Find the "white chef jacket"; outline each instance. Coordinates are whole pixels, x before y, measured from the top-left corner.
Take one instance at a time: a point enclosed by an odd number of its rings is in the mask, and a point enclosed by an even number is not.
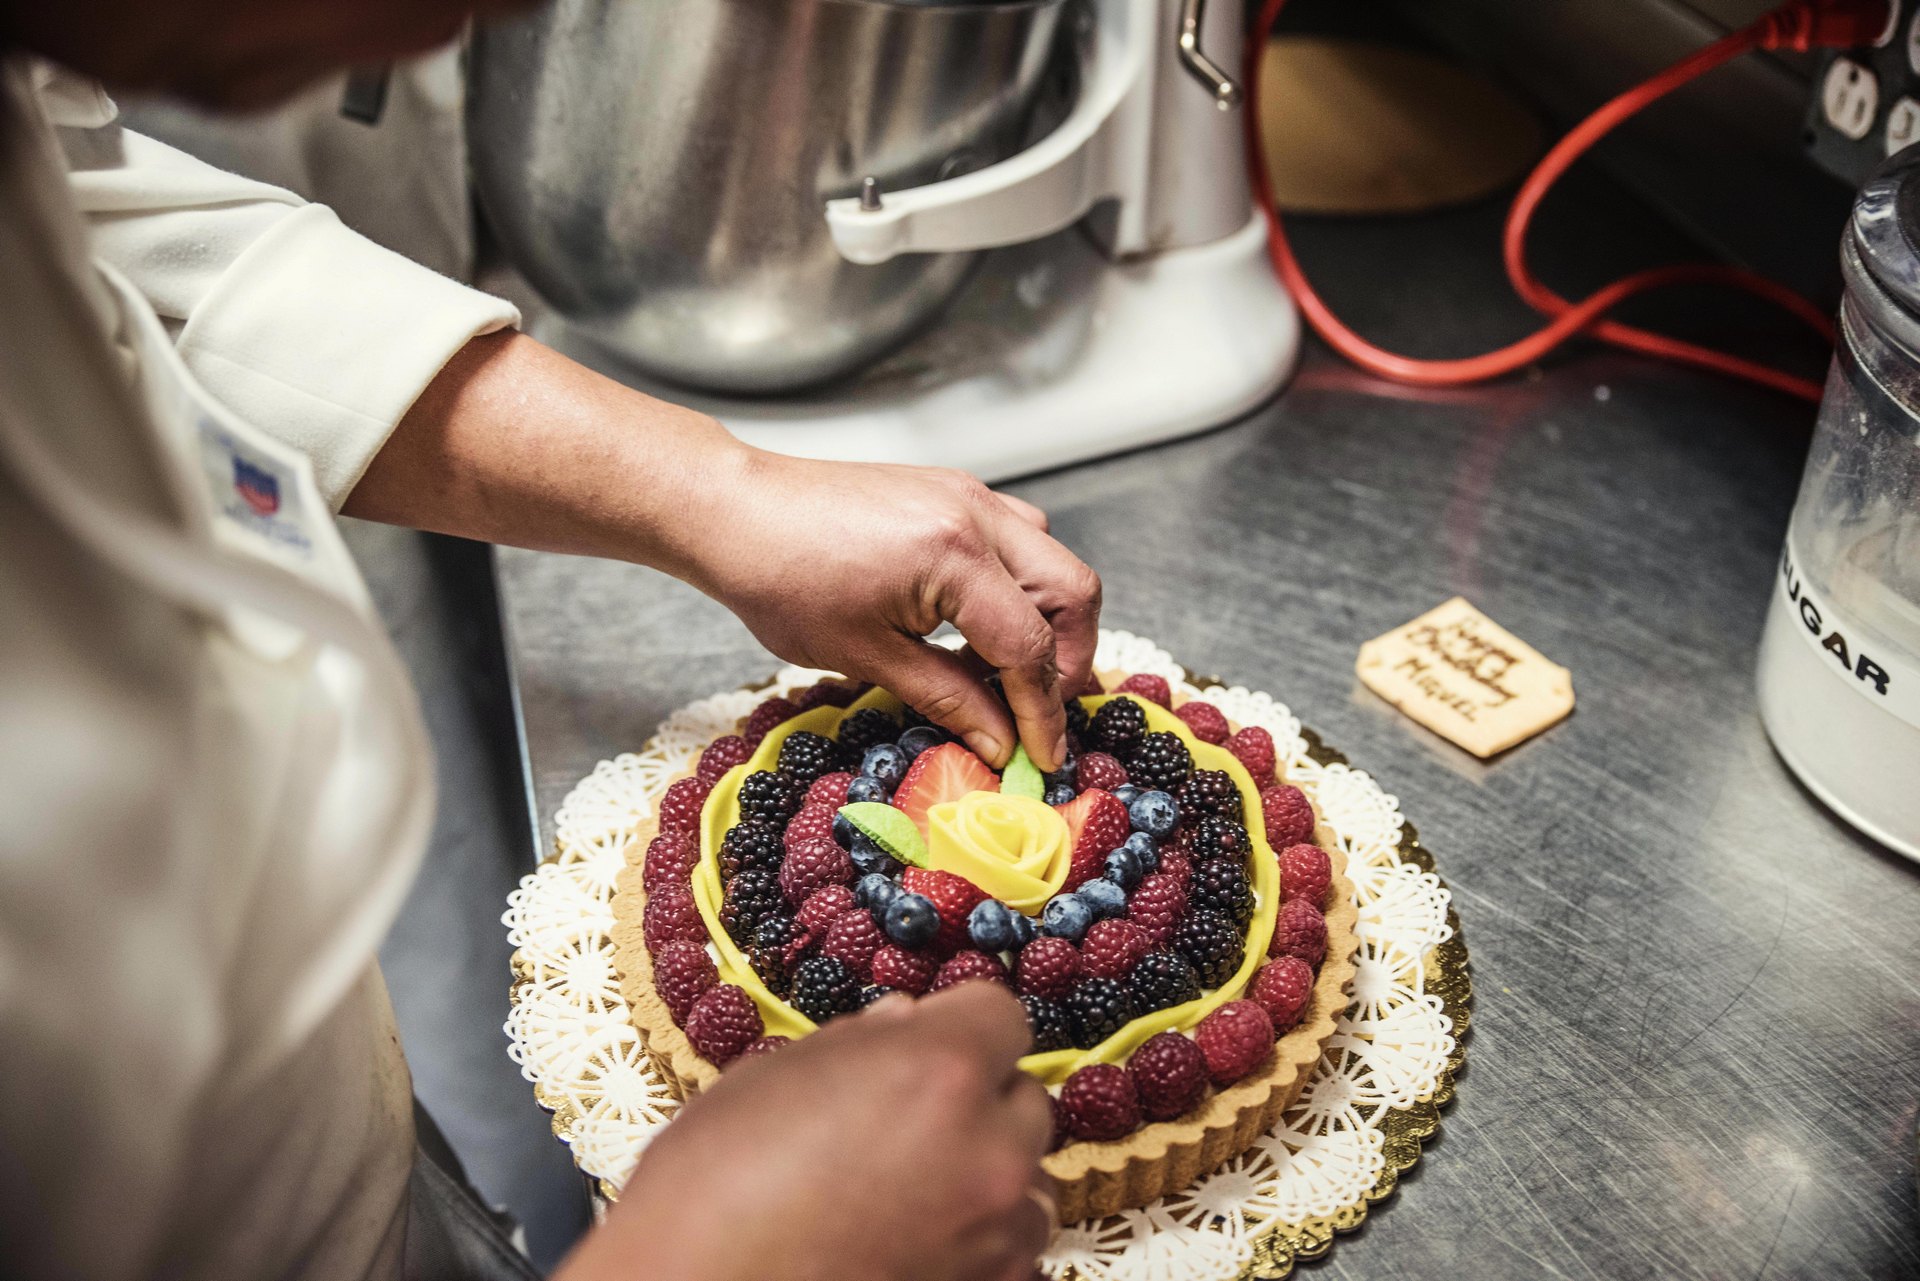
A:
[[[330,517],[419,390],[470,337],[517,321],[512,308],[379,249],[286,192],[230,177],[113,127],[111,103],[86,83],[14,57],[0,60],[0,1274],[50,1278],[358,1278],[397,1274],[412,1153],[409,1088],[374,954],[415,870],[430,822],[431,769],[418,711]]]

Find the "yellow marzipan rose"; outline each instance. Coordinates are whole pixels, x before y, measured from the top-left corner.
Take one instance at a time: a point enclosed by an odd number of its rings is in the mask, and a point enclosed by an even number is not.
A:
[[[931,867],[961,876],[986,893],[1031,916],[1062,888],[1070,866],[1073,840],[1065,820],[1052,807],[1037,799],[997,792],[973,792],[956,801],[933,806],[928,813],[928,848]]]

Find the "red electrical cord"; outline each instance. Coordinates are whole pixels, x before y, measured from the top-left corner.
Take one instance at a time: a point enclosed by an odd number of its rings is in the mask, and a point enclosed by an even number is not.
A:
[[[1821,384],[1739,356],[1605,319],[1605,314],[1629,297],[1675,284],[1718,284],[1742,289],[1785,308],[1832,341],[1834,328],[1825,311],[1785,286],[1745,269],[1715,264],[1687,264],[1648,269],[1619,279],[1575,304],[1535,278],[1526,260],[1525,237],[1540,201],[1568,168],[1614,127],[1672,91],[1744,53],[1758,49],[1807,49],[1871,44],[1888,21],[1888,0],[1792,0],[1753,24],[1722,38],[1602,105],[1550,149],[1522,185],[1510,208],[1502,244],[1508,279],[1526,302],[1550,319],[1544,328],[1503,348],[1472,357],[1444,360],[1411,359],[1373,345],[1342,323],[1310,285],[1294,253],[1273,200],[1257,110],[1247,111],[1248,141],[1256,201],[1269,221],[1269,257],[1313,328],[1336,351],[1363,369],[1395,381],[1432,386],[1464,385],[1504,376],[1536,361],[1575,336],[1584,334],[1631,350],[1739,377],[1818,402]],[[1270,33],[1287,0],[1265,0],[1248,52],[1247,83],[1257,87]]]

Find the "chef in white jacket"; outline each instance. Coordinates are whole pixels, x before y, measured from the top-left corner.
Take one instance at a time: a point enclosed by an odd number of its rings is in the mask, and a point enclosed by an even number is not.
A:
[[[339,64],[401,56],[443,41],[473,5],[452,0],[0,0],[0,1276],[55,1278],[530,1276],[447,1176],[416,1162],[407,1074],[373,957],[417,865],[430,820],[432,770],[415,703],[332,522],[335,510],[519,545],[632,559],[676,574],[729,605],[782,657],[886,682],[998,764],[1019,740],[1047,766],[1065,752],[1060,699],[1086,678],[1098,608],[1098,579],[1047,535],[1040,513],[951,472],[799,462],[744,448],[707,418],[604,381],[516,332],[514,308],[384,251],[288,193],[222,173],[117,127],[113,103],[92,77],[217,103],[266,103]],[[1027,1038],[1017,1006],[989,985],[968,985],[935,999],[870,1013],[733,1072],[650,1149],[611,1220],[569,1258],[568,1277],[1009,1277],[1026,1275],[1048,1225],[1037,1162],[1052,1127],[1045,1096],[1011,1067]],[[919,640],[944,619],[970,637],[971,663]],[[1000,668],[1012,714],[978,679]]]

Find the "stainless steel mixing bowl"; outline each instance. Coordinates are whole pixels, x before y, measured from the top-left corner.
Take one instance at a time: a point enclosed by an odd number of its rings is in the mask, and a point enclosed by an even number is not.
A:
[[[912,0],[561,0],[528,17],[477,31],[471,49],[468,118],[475,183],[487,222],[508,256],[546,301],[574,324],[651,375],[731,394],[785,392],[843,376],[883,354],[930,320],[964,282],[973,254],[909,255],[875,267],[844,262],[829,239],[822,206],[876,178],[880,194],[984,166],[1019,149],[1045,74],[1064,0],[923,3]]]

